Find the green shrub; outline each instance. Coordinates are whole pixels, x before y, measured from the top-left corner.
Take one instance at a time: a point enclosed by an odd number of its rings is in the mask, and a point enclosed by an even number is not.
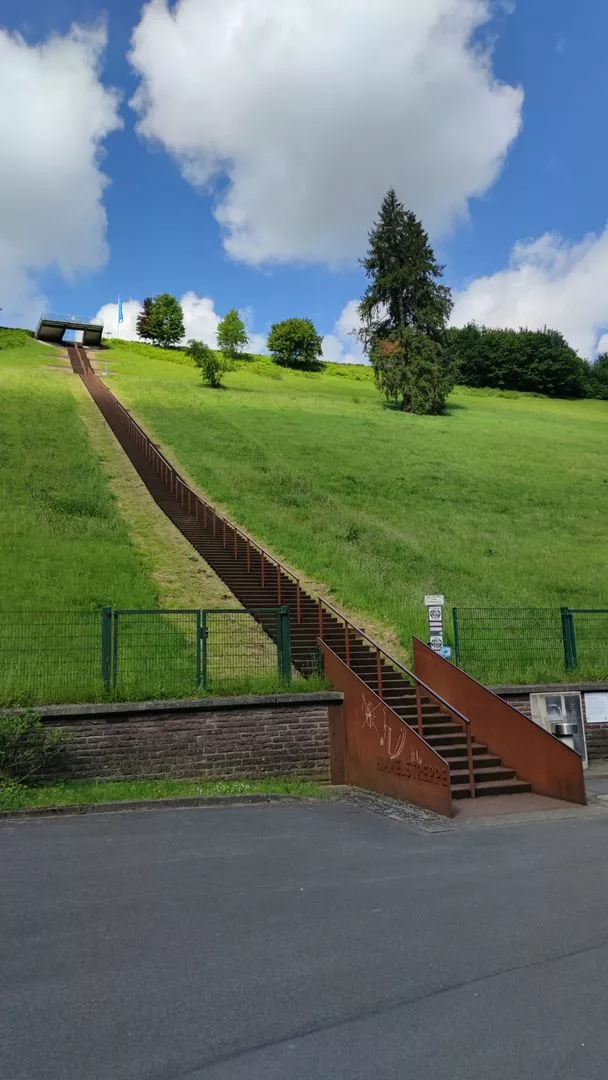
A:
[[[0,350],[5,349],[13,349],[23,347],[31,343],[33,336],[33,332],[28,330],[0,327]]]
[[[205,381],[210,387],[215,388],[221,387],[224,375],[229,366],[223,355],[213,351],[210,347],[202,342],[191,338],[188,348],[188,352],[200,370]]]
[[[472,323],[462,328],[450,328],[448,332],[449,351],[457,370],[457,380],[461,385],[538,393],[549,397],[580,398],[588,393],[589,367],[567,343],[560,332],[546,328],[538,331],[489,328]]]
[[[0,785],[5,786],[12,782],[22,783],[33,780],[58,750],[62,737],[58,729],[49,729],[44,727],[38,714],[33,712],[0,715]]]
[[[589,385],[589,396],[602,400],[608,400],[608,352],[598,356],[594,363],[590,366]]]

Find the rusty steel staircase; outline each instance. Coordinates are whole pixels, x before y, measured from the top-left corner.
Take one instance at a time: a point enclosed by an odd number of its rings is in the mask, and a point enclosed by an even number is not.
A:
[[[469,732],[466,718],[448,705],[328,601],[308,594],[292,571],[193,490],[93,370],[85,350],[79,345],[68,345],[68,353],[74,372],[80,375],[101,412],[159,507],[219,576],[243,606],[251,609],[286,605],[291,613],[293,667],[305,675],[318,669],[318,640],[324,641],[343,662],[408,725],[414,728],[449,766],[452,798],[527,792],[532,789],[484,745],[477,744]],[[264,629],[272,637],[274,622]]]

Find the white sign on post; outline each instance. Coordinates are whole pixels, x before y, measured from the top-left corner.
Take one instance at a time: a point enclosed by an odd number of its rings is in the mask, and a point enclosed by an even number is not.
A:
[[[429,595],[425,596],[425,605],[427,608],[429,624],[429,643],[431,648],[437,652],[441,652],[444,648],[443,625],[443,609],[445,601],[444,595]]]

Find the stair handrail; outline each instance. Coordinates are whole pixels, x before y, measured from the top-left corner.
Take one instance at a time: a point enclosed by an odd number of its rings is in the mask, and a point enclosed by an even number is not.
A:
[[[322,607],[327,608],[344,623],[345,635],[346,666],[351,670],[349,630],[366,642],[376,651],[378,688],[377,695],[382,701],[383,695],[382,662],[383,658],[405,675],[415,685],[418,734],[423,738],[423,727],[421,698],[422,692],[436,702],[454,719],[462,724],[466,738],[468,771],[471,798],[475,798],[476,794],[472,748],[472,741],[470,720],[384,648],[364,631],[359,628],[342,612],[328,601],[320,596],[319,601],[320,632],[319,639],[324,642],[322,630]]]
[[[127,423],[136,430],[167,470],[171,480],[170,489],[173,490],[174,483],[177,492],[178,485],[181,490],[182,504],[184,506],[183,494],[186,492],[198,501],[199,505],[212,514],[223,528],[228,528],[235,538],[240,537],[245,543],[248,550],[253,549],[279,571],[283,572],[296,587],[297,622],[301,623],[301,597],[302,587],[298,575],[272,554],[248,533],[226,516],[218,513],[217,509],[189,485],[130,412],[99,378],[90,367],[88,374],[92,374],[112,397]],[[279,607],[282,603],[280,577],[276,577]]]

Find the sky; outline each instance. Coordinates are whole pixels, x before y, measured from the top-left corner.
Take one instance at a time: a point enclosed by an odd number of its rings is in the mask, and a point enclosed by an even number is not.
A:
[[[0,319],[4,325],[35,326],[42,310],[103,319],[107,330],[116,331],[117,297],[123,297],[122,335],[131,337],[142,298],[167,290],[182,300],[187,335],[214,343],[218,319],[234,306],[243,312],[254,349],[262,348],[271,323],[293,316],[309,316],[323,335],[326,358],[343,361],[362,359],[353,335],[364,278],[358,263],[383,194],[391,186],[425,224],[454,293],[453,323],[555,328],[585,357],[608,349],[608,147],[604,136],[608,99],[605,41],[608,34],[608,6],[592,0],[374,0],[150,0],[107,0],[103,9],[90,0],[0,0]]]

